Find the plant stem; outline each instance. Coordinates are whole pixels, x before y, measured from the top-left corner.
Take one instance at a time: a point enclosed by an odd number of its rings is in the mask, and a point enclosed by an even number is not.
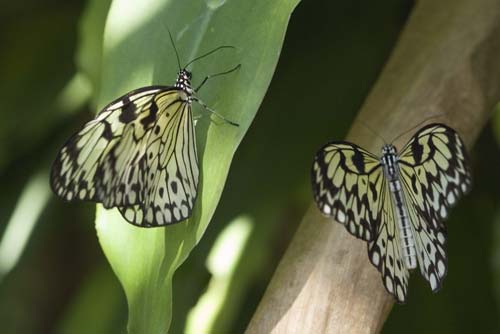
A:
[[[354,122],[347,139],[376,153],[383,143],[360,123],[367,123],[382,137],[390,140],[423,121],[445,123],[458,131],[469,149],[486,123],[500,97],[500,2],[496,0],[441,0],[420,0],[416,4],[397,45],[378,81],[373,88],[358,116],[362,122]],[[312,203],[294,238],[277,269],[246,333],[371,333],[380,331],[393,303],[393,298],[384,290],[379,273],[368,261],[366,242],[353,238],[342,225],[323,217]],[[416,130],[398,139],[394,144],[400,148]]]

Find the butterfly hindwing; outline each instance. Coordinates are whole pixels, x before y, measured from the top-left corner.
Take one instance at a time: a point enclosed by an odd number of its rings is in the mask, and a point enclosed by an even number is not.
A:
[[[421,211],[418,205],[414,194],[409,192],[405,185],[403,186],[405,193],[406,201],[412,227],[413,235],[415,240],[416,254],[418,260],[420,271],[423,277],[429,282],[431,289],[435,292],[439,290],[446,275],[448,264],[446,250],[446,229],[444,226],[436,228],[431,225],[425,217],[425,213]]]
[[[144,166],[148,166],[143,175],[144,183],[144,192],[139,205],[118,208],[129,222],[136,224],[142,222],[142,226],[157,226],[176,222],[188,218],[191,214],[197,194],[199,174],[194,128],[190,106],[185,103],[181,103],[172,108],[174,113],[168,117],[163,112],[156,125],[160,130],[154,132],[150,137],[147,144],[147,148],[144,160]]]
[[[390,294],[394,295],[399,303],[404,303],[406,300],[409,278],[409,272],[404,265],[403,260],[403,254],[401,253],[400,238],[400,234],[393,204],[391,200],[387,183],[384,179],[380,192],[381,199],[379,208],[380,212],[380,219],[376,228],[374,240],[368,243],[368,253],[370,261],[378,270],[381,274],[383,283],[386,289]]]
[[[377,157],[356,145],[345,142],[333,142],[326,145],[318,151],[313,162],[312,175],[312,182],[314,197],[321,211],[326,215],[334,217],[337,221],[345,225],[347,230],[355,236],[364,240],[371,240],[375,234],[373,228],[380,219],[378,209],[380,198],[380,191],[383,180],[383,172]]]

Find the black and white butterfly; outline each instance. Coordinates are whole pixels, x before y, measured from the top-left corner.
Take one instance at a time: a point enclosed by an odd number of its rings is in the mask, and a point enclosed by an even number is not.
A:
[[[237,69],[239,65],[228,71],[206,77],[195,90],[191,85],[192,73],[185,68],[195,61],[223,48],[233,48],[222,46],[196,58],[179,70],[176,82],[173,86],[148,86],[131,91],[108,104],[78,132],[72,136],[60,150],[52,166],[50,184],[56,194],[66,200],[84,200],[102,203],[105,208],[117,207],[127,222],[143,227],[161,226],[179,222],[191,216],[194,204],[198,194],[199,170],[195,132],[192,111],[192,103],[196,102],[231,125],[238,126],[207,107],[196,95],[199,88],[211,77],[231,72]]]
[[[441,124],[430,124],[420,129],[398,154],[394,145],[384,145],[380,158],[352,143],[340,141],[328,143],[317,152],[312,168],[312,186],[315,200],[322,213],[332,217],[345,226],[349,233],[368,242],[368,253],[370,261],[380,271],[385,288],[402,304],[406,301],[408,289],[409,270],[419,267],[422,275],[429,283],[434,292],[440,288],[447,271],[446,240],[447,236],[444,221],[447,217],[450,209],[471,187],[472,179],[464,144],[456,132],[448,126]]]

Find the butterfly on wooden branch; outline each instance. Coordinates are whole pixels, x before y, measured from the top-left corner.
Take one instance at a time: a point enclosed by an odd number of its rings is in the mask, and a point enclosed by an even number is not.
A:
[[[106,105],[95,118],[84,125],[82,129],[72,136],[60,150],[52,166],[50,183],[54,192],[67,201],[84,200],[101,203],[106,208],[117,207],[127,222],[142,227],[151,227],[177,223],[190,217],[198,194],[199,170],[195,131],[192,112],[192,103],[197,102],[205,109],[216,115],[230,125],[239,126],[209,108],[197,97],[196,93],[209,78],[232,72],[238,69],[239,65],[228,71],[206,77],[197,88],[191,88],[192,73],[186,68],[193,62],[229,46],[221,46],[193,60],[181,68],[178,56],[179,72],[174,86],[148,86],[131,91]]]
[[[418,267],[434,292],[440,288],[447,271],[446,240],[447,236],[444,221],[447,217],[450,209],[471,187],[472,178],[463,141],[454,130],[444,124],[430,124],[420,129],[399,153],[393,145],[384,145],[381,158],[352,143],[340,141],[328,143],[317,152],[312,167],[312,185],[315,201],[322,213],[333,218],[345,226],[349,233],[368,242],[368,255],[371,262],[381,274],[383,283],[387,291],[395,297],[398,302],[403,303],[407,300],[409,271]]]

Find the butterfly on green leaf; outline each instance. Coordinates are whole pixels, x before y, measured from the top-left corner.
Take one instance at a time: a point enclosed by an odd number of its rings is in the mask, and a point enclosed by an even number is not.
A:
[[[53,191],[60,197],[68,201],[83,200],[101,203],[106,208],[118,208],[124,218],[128,222],[141,227],[151,227],[177,223],[190,217],[197,197],[200,172],[196,144],[195,129],[192,112],[192,103],[197,102],[230,124],[237,126],[206,106],[196,95],[197,90],[211,77],[206,77],[195,90],[191,85],[192,73],[185,68],[195,60],[179,71],[175,86],[148,86],[131,91],[108,104],[78,132],[69,139],[59,152],[52,166],[50,181]],[[225,47],[223,46],[195,59],[197,60]],[[225,74],[238,69],[239,65],[231,70],[211,76]]]
[[[335,219],[346,227],[347,231],[358,238],[367,241],[369,259],[381,274],[383,283],[387,291],[400,303],[406,302],[408,290],[409,270],[419,267],[422,275],[429,283],[434,292],[440,288],[447,271],[447,262],[446,245],[447,235],[444,221],[447,217],[450,209],[471,187],[472,179],[464,144],[457,133],[448,126],[441,124],[430,124],[420,129],[398,154],[393,145],[385,145],[380,158],[352,143],[340,141],[328,143],[317,152],[312,166],[312,184],[315,201],[322,213]]]

